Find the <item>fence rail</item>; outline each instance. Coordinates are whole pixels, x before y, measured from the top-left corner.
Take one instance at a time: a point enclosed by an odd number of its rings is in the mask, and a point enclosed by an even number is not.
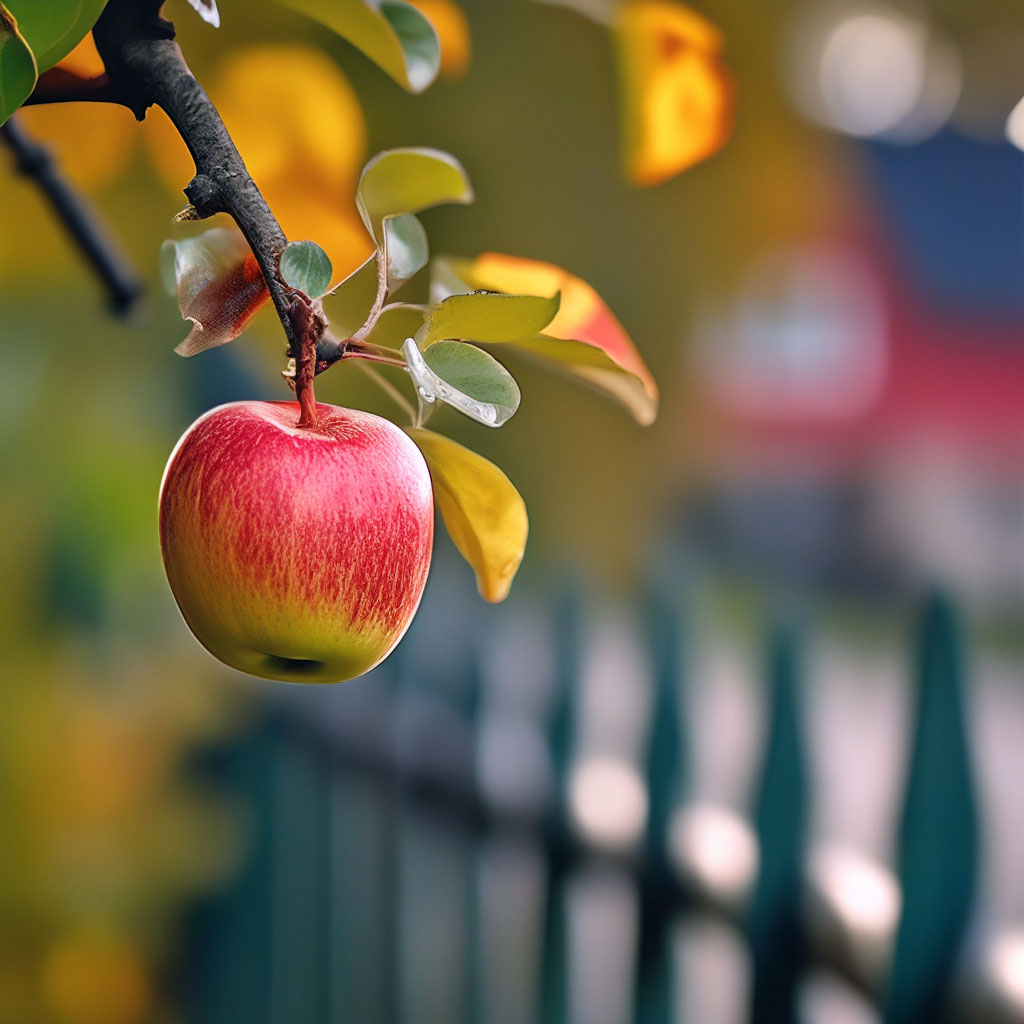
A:
[[[250,860],[235,885],[193,914],[185,978],[192,1019],[198,1021],[486,1024],[663,1024],[689,1013],[685,1023],[883,1020],[888,1024],[1024,1022],[1024,943],[1017,932],[986,933],[972,924],[979,866],[979,816],[965,722],[965,669],[958,622],[949,601],[936,593],[926,601],[916,636],[913,724],[895,873],[851,849],[810,842],[810,772],[803,727],[804,680],[799,630],[785,623],[771,633],[765,672],[769,714],[751,817],[695,799],[688,785],[689,744],[700,725],[688,711],[686,653],[679,605],[663,596],[648,603],[643,618],[651,687],[640,755],[581,747],[583,618],[581,601],[567,598],[554,612],[553,700],[511,703],[488,684],[486,650],[465,665],[462,679],[446,678],[445,694],[424,684],[414,645],[397,653],[367,686],[278,689],[258,728],[206,761],[207,772],[248,797],[255,814]],[[808,986],[832,978],[845,996],[828,1011],[810,1009]],[[709,965],[706,972],[680,974],[679,944]],[[682,989],[719,989],[700,1012]],[[721,948],[718,967],[706,951]],[[862,758],[874,756],[867,736]]]

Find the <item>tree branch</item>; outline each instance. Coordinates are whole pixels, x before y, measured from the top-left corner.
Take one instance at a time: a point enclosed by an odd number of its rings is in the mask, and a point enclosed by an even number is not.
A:
[[[142,121],[149,106],[158,104],[169,116],[191,153],[197,172],[184,191],[198,219],[223,211],[232,217],[247,240],[265,278],[289,344],[289,351],[296,364],[295,387],[301,410],[300,425],[315,426],[316,410],[313,389],[316,345],[326,325],[317,317],[306,314],[302,294],[286,286],[279,275],[279,257],[288,240],[252,179],[216,109],[191,72],[174,38],[173,25],[158,16],[163,0],[110,0],[94,29],[94,39],[118,99]]]
[[[61,175],[48,149],[34,141],[24,130],[16,117],[10,117],[0,128],[0,137],[14,155],[18,171],[35,182],[107,289],[114,310],[121,315],[127,313],[143,293],[144,287],[135,269],[118,250],[94,212]]]

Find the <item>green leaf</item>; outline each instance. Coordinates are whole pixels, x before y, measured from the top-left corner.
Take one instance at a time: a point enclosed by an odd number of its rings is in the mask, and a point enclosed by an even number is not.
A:
[[[332,267],[330,259],[319,245],[311,241],[296,241],[288,244],[280,256],[280,274],[285,283],[313,298],[323,295],[330,286]]]
[[[425,230],[417,217],[412,214],[401,214],[385,217],[383,223],[384,240],[383,246],[387,263],[388,288],[396,288],[413,276],[426,265],[429,259],[429,244]]]
[[[444,203],[471,203],[474,195],[464,168],[454,157],[441,151],[427,148],[402,148],[384,151],[374,156],[364,167],[357,190],[356,202],[364,223],[377,242],[381,242],[381,225],[384,218],[395,214],[412,213]]]
[[[73,49],[91,29],[105,5],[106,0],[6,0],[7,7],[18,23],[19,29],[35,55],[38,74],[42,73],[57,63]]]
[[[425,348],[442,339],[461,339],[490,343],[508,343],[535,336],[552,321],[558,312],[560,304],[560,293],[547,297],[478,292],[451,295],[433,308],[421,344]]]
[[[376,251],[365,262],[331,290],[325,297],[325,307],[332,325],[339,334],[349,336],[357,331],[364,323],[375,301],[379,285],[378,272],[378,257]]]
[[[436,32],[428,19],[414,7],[402,0],[286,0],[280,0],[286,5],[322,23],[355,46],[405,88],[413,92],[421,92],[434,80],[440,67],[440,43]]]
[[[440,400],[473,419],[492,427],[500,427],[516,412],[520,401],[520,391],[514,379],[497,360],[482,350],[462,342],[440,342],[425,353],[420,352],[414,340],[410,338],[402,345],[408,370],[423,400],[428,403]]]
[[[0,125],[30,96],[37,79],[37,69],[33,52],[20,32],[16,21],[7,7],[0,2]]]
[[[513,377],[493,356],[475,346],[457,341],[443,341],[436,344],[423,354],[424,360],[433,372],[444,381],[478,401],[511,411],[509,415],[517,409],[520,401],[520,391]]]
[[[524,502],[514,486],[500,469],[486,459],[446,437],[422,428],[408,428],[407,432],[421,449],[430,471],[435,499],[447,529],[458,550],[474,569],[480,594],[488,601],[497,602],[506,597],[524,554],[528,533],[528,518]]]

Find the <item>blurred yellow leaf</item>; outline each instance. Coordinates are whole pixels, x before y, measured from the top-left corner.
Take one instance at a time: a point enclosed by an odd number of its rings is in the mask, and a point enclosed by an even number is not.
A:
[[[71,72],[85,78],[97,77],[105,73],[105,66],[96,48],[93,36],[90,31],[56,66],[63,70]]]
[[[732,129],[734,98],[733,80],[719,59],[723,41],[717,28],[693,10],[673,0],[625,0],[618,12],[615,29],[623,94],[624,143],[627,172],[634,184],[645,186],[658,184],[716,152],[726,141]]]
[[[352,87],[332,59],[313,47],[295,45],[267,45],[248,48],[232,55],[218,72],[212,95],[250,170],[269,188],[283,176],[290,182],[298,167],[307,167],[304,184],[315,185],[326,197],[340,195],[351,199],[366,148],[366,132],[361,108]]]
[[[289,239],[313,239],[326,250],[338,279],[359,267],[373,249],[355,207],[354,196],[366,146],[366,130],[362,112],[352,87],[332,60],[315,48],[296,45],[264,45],[231,54],[207,88],[253,177]],[[144,123],[144,138],[160,177],[179,194],[195,172],[190,155],[168,119],[160,111],[151,111]]]
[[[519,493],[501,470],[486,459],[446,437],[421,428],[408,428],[408,432],[423,453],[430,470],[436,501],[448,531],[457,548],[475,570],[480,595],[490,602],[498,602],[506,597],[524,554],[528,531],[528,520],[525,505]]]
[[[427,18],[435,30],[440,41],[441,51],[440,77],[456,79],[465,74],[469,67],[471,56],[471,40],[467,19],[461,7],[452,0],[407,0]]]
[[[138,1024],[145,1018],[151,999],[149,980],[139,953],[125,939],[109,931],[84,929],[67,935],[54,944],[44,965],[43,986],[46,1000],[55,1021],[61,1024]]]
[[[61,804],[65,825],[98,824],[110,828],[130,814],[140,812],[170,768],[168,741],[154,725],[120,709],[81,699],[66,702],[58,722],[61,732],[61,748],[52,757],[56,777],[50,781],[59,784],[59,779],[74,779],[74,786],[64,786]]]
[[[658,405],[658,389],[653,377],[624,328],[594,289],[580,278],[553,264],[496,253],[483,253],[474,260],[435,260],[435,281],[450,293],[460,281],[466,290],[483,289],[518,295],[553,296],[561,292],[561,303],[555,316],[538,336],[512,341],[512,347],[565,372],[608,394],[625,406],[642,425],[648,425],[655,419]]]
[[[83,104],[57,104],[28,106],[19,111],[18,119],[34,137],[46,143],[57,159],[62,173],[84,190],[93,191],[117,181],[132,161],[137,123],[129,110],[116,104],[94,103],[89,105],[88,116],[83,116]]]

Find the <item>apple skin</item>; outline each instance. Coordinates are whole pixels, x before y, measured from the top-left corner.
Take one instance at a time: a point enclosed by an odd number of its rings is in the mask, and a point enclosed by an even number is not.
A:
[[[162,481],[159,506],[161,548],[168,581],[186,623],[204,647],[225,664],[256,676],[294,682],[339,682],[360,675],[381,662],[399,642],[415,614],[428,576],[433,536],[433,500],[428,467],[414,442],[392,422],[368,413],[318,403],[318,427],[300,429],[298,403],[246,401],[224,405],[205,413],[185,432],[172,453]]]

